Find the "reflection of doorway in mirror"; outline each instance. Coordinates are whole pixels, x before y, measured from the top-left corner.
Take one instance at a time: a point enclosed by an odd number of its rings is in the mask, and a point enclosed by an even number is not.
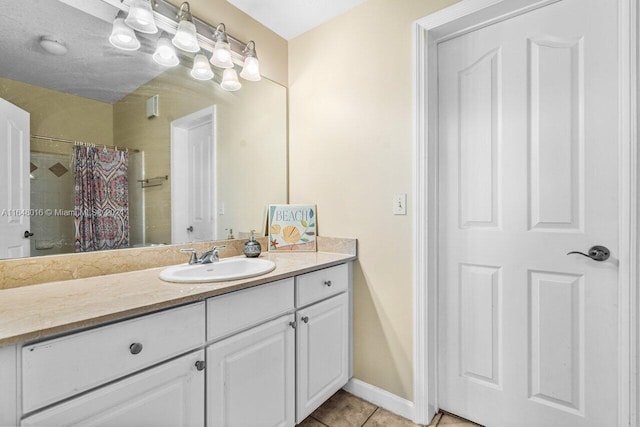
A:
[[[216,137],[215,126],[216,108],[212,106],[171,122],[171,195],[172,217],[171,225],[172,243],[208,241],[217,239],[216,230]]]
[[[30,145],[30,117],[29,113],[0,98],[0,175],[4,181],[0,187],[0,259],[26,257],[30,255],[29,233],[30,225],[30,217],[29,213],[30,203],[29,155]]]

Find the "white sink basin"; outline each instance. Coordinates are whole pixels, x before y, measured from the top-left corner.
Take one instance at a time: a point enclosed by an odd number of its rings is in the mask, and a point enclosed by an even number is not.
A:
[[[274,262],[268,260],[256,258],[230,258],[223,259],[215,263],[194,265],[180,265],[169,267],[164,270],[160,273],[160,279],[170,282],[181,283],[204,283],[225,281],[242,279],[262,275],[270,272],[274,270],[276,266]]]

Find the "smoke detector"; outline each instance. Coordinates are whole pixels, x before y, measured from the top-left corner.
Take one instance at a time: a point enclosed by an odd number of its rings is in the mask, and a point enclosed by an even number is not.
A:
[[[47,52],[53,55],[61,56],[66,54],[68,50],[65,43],[61,40],[54,37],[48,36],[42,36],[39,41],[40,46]]]

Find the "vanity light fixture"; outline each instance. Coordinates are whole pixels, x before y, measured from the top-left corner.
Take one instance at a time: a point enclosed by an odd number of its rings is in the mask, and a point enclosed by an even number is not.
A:
[[[239,90],[242,86],[238,79],[238,76],[234,68],[226,68],[223,73],[223,77],[222,81],[220,85],[224,90],[229,91],[235,91]]]
[[[113,22],[113,27],[112,32],[109,38],[110,43],[115,47],[121,49],[121,50],[132,51],[139,49],[140,43],[135,34],[132,28],[125,24],[124,16],[124,12],[120,11],[116,16]]]
[[[261,79],[259,64],[255,48],[255,42],[252,40],[247,44],[242,53],[244,56],[244,61],[243,68],[239,76],[244,79],[250,81],[260,81]]]
[[[130,27],[135,30],[143,33],[154,34],[158,32],[158,29],[155,23],[154,19],[152,6],[150,0],[132,0],[128,14],[124,22]]]
[[[184,51],[194,53],[199,51],[200,47],[197,38],[196,28],[193,22],[192,15],[190,11],[190,5],[188,2],[184,2],[180,7],[178,15],[179,23],[176,33],[171,42],[178,48]]]
[[[191,75],[194,79],[201,80],[209,80],[213,78],[214,74],[211,68],[208,58],[202,53],[200,53],[195,56],[192,70],[191,71]]]
[[[122,50],[133,51],[139,49],[141,44],[136,35],[136,31],[149,34],[153,34],[163,30],[171,33],[176,32],[172,37],[165,32],[159,37],[152,57],[155,62],[166,67],[172,67],[181,63],[176,48],[195,55],[186,55],[193,58],[192,77],[199,80],[211,80],[215,75],[209,63],[224,70],[221,86],[226,91],[237,91],[242,87],[233,63],[243,61],[240,76],[247,81],[261,81],[260,67],[256,52],[255,42],[251,41],[247,44],[227,34],[225,24],[221,23],[215,27],[193,16],[189,2],[185,1],[178,7],[167,0],[121,0],[120,10],[113,21],[113,28],[109,40],[112,45]],[[62,52],[64,45],[56,46],[46,40],[41,40],[44,49],[46,44],[52,44],[52,49]],[[209,62],[207,62],[208,55],[202,50],[198,40],[202,41],[204,49],[212,52]]]
[[[215,44],[211,61],[214,66],[225,69],[233,68],[233,62],[232,62],[230,45],[226,33],[226,28],[224,22],[218,25],[214,34]]]
[[[152,57],[155,62],[159,64],[167,67],[171,67],[175,66],[179,64],[179,60],[174,47],[165,32],[163,35],[159,39],[157,43],[156,49]]]

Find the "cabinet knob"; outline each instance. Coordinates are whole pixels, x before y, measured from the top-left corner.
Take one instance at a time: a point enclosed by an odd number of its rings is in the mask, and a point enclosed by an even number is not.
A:
[[[303,316],[301,319],[304,323],[308,323],[309,322],[309,318],[308,316]]]
[[[130,348],[130,353],[134,355],[138,354],[142,351],[143,347],[144,346],[140,343],[134,343],[130,345],[129,350]]]
[[[295,321],[291,321],[290,323],[289,321],[289,326],[295,329],[296,327],[297,326]]]
[[[199,371],[201,371],[205,369],[206,363],[205,361],[196,361],[195,364],[196,369]]]
[[[327,287],[331,287],[332,286],[332,282],[331,280],[328,280],[324,281],[324,283]]]

